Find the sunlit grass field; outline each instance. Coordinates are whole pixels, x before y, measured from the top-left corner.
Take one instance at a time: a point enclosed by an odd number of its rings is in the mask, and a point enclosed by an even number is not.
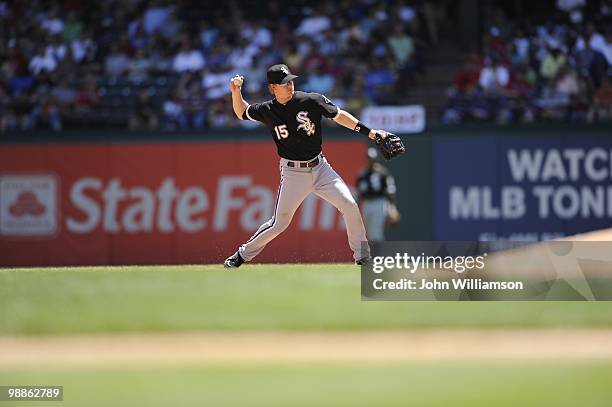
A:
[[[229,271],[217,266],[153,266],[0,269],[0,336],[24,336],[139,332],[143,333],[199,331],[235,333],[264,331],[273,332],[367,332],[382,330],[473,329],[612,328],[612,302],[384,302],[360,301],[360,268],[350,264],[279,265],[249,265]],[[64,385],[64,402],[43,402],[47,406],[321,406],[346,406],[609,406],[612,402],[612,360],[574,359],[561,360],[541,359],[530,360],[441,360],[406,362],[289,362],[177,364],[146,366],[134,364],[120,365],[4,366],[0,359],[0,385]],[[0,402],[0,406],[39,406],[41,402]]]
[[[371,364],[347,364],[287,365],[279,364],[181,367],[167,366],[140,368],[64,369],[3,372],[0,366],[0,383],[21,384],[55,384],[64,386],[64,402],[42,402],[46,406],[266,406],[506,406],[568,406],[609,406],[612,399],[612,362],[551,362],[504,363],[479,361],[462,363],[442,362],[391,365]],[[1,405],[36,406],[42,403],[1,402]]]
[[[285,331],[332,330],[390,330],[432,328],[565,327],[612,327],[612,302],[367,302],[360,299],[360,272],[358,267],[350,264],[326,264],[294,265],[281,264],[277,265],[250,265],[228,271],[219,266],[146,266],[0,269],[0,334],[58,334],[137,331],[142,332],[188,330],[281,330]]]

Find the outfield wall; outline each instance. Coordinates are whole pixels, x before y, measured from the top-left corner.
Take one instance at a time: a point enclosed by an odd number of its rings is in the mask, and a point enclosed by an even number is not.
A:
[[[102,132],[35,134],[27,138],[19,135],[3,137],[0,146],[0,266],[21,265],[219,263],[273,214],[279,178],[275,146],[264,132],[229,131],[212,134],[150,134]],[[507,129],[462,127],[432,129],[421,135],[406,135],[407,155],[388,164],[398,183],[398,203],[404,221],[387,236],[394,240],[471,240],[488,238],[543,239],[612,226],[612,129],[604,127],[531,127]],[[266,262],[303,261],[350,261],[351,255],[347,245],[345,228],[336,209],[312,196],[296,214],[292,225],[257,258]],[[352,185],[360,168],[365,164],[365,140],[343,131],[328,131],[324,150],[333,167]]]
[[[396,176],[403,222],[400,228],[390,231],[388,238],[394,240],[477,240],[506,239],[533,241],[580,233],[612,226],[612,126],[531,126],[510,128],[464,127],[458,128],[439,128],[417,137],[407,138],[409,159],[394,161],[390,166]]]
[[[245,143],[235,141],[194,143],[176,142],[153,143],[149,142],[36,145],[4,145],[0,153],[2,168],[0,175],[0,241],[1,265],[126,264],[204,263],[220,262],[251,236],[258,227],[272,216],[275,206],[280,174],[274,144],[268,141],[256,140]],[[292,226],[285,231],[282,239],[276,239],[258,258],[262,261],[350,261],[351,255],[346,238],[346,230],[339,214],[331,204],[311,196],[296,214]],[[339,172],[354,176],[365,161],[365,154],[349,155],[345,151],[361,151],[365,148],[361,140],[326,142],[326,155]]]

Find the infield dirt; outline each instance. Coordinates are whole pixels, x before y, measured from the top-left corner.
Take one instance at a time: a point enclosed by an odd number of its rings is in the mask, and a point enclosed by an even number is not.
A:
[[[612,359],[612,330],[580,329],[547,329],[541,330],[429,330],[414,332],[400,332],[284,333],[272,332],[250,333],[172,333],[22,337],[0,337],[0,360],[4,367],[51,366],[75,366],[166,364],[244,363],[279,362],[337,362],[352,361],[375,362],[401,362],[447,360],[582,359]]]

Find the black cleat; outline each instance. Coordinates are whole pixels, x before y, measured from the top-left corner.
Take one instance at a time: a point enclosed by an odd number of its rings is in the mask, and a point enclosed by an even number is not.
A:
[[[356,265],[361,265],[359,266],[366,265],[370,265],[372,262],[372,260],[370,256],[365,256],[356,261]]]
[[[241,266],[244,262],[244,260],[240,255],[238,251],[236,253],[225,260],[224,265],[225,268],[237,268]]]

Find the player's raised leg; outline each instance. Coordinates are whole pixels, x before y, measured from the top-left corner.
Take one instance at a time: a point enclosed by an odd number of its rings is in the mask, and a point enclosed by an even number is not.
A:
[[[348,187],[342,179],[331,167],[325,159],[315,170],[316,176],[314,186],[316,194],[329,202],[333,205],[342,213],[346,225],[349,245],[352,251],[355,261],[360,261],[370,258],[369,247],[366,243],[363,247],[361,242],[367,242],[366,230],[360,213],[359,208]]]
[[[309,172],[294,170],[283,167],[281,171],[281,180],[277,198],[272,218],[260,226],[253,236],[239,248],[238,254],[243,261],[250,261],[262,251],[266,245],[288,227],[297,209],[310,192],[312,192],[312,178]],[[231,265],[227,267],[236,267]]]

